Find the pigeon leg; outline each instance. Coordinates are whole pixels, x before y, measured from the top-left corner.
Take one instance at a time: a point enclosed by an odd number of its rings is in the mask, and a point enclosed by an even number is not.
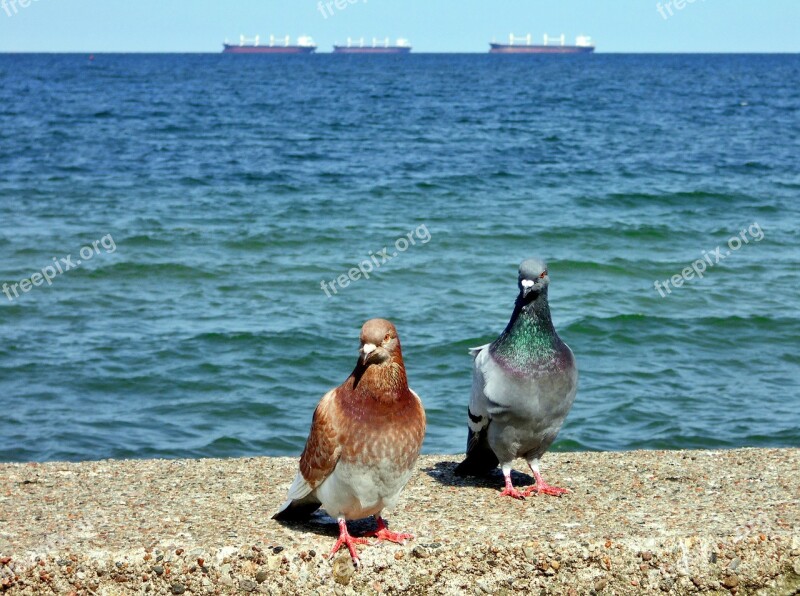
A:
[[[543,494],[557,496],[570,492],[566,489],[549,485],[544,480],[539,470],[539,465],[538,460],[532,460],[529,464],[534,475],[536,484],[524,490],[524,495],[529,496],[533,494]]]
[[[375,516],[377,523],[377,530],[367,533],[366,536],[375,537],[380,541],[386,540],[400,544],[404,544],[406,540],[409,540],[414,538],[413,534],[407,533],[400,533],[389,530],[384,520],[379,514]]]
[[[342,545],[346,545],[350,553],[352,559],[355,565],[359,566],[360,562],[358,553],[355,547],[358,544],[369,544],[368,539],[352,537],[348,532],[345,518],[341,517],[338,520],[340,534],[338,539],[329,555],[329,559],[332,559],[334,554],[337,552]]]
[[[504,476],[505,482],[505,486],[504,490],[500,494],[500,496],[508,496],[512,497],[516,499],[524,500],[525,495],[513,487],[510,474],[511,470],[510,465],[503,465],[502,468]]]

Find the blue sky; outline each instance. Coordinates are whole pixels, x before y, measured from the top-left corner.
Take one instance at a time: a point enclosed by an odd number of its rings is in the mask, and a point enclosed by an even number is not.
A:
[[[0,51],[64,51],[87,52],[124,51],[219,52],[224,38],[235,39],[240,35],[312,35],[322,51],[328,51],[335,41],[344,41],[348,37],[409,37],[416,51],[486,52],[491,38],[505,39],[510,31],[519,34],[531,33],[538,41],[544,32],[554,35],[565,33],[570,40],[580,33],[592,36],[601,52],[800,52],[800,0],[654,0],[375,0],[338,0],[341,10],[332,5],[333,14],[323,15],[316,0],[0,0]]]

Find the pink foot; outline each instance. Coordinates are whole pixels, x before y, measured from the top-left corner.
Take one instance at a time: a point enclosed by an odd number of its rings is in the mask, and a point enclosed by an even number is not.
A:
[[[355,547],[358,544],[370,544],[365,538],[358,538],[350,536],[347,529],[346,523],[344,519],[339,519],[338,522],[340,530],[340,535],[329,555],[329,559],[332,559],[335,553],[339,550],[342,545],[346,545],[353,561],[357,567],[360,563],[358,553]]]
[[[546,483],[539,472],[534,469],[534,475],[536,481],[534,485],[524,490],[524,496],[530,496],[533,494],[542,494],[556,496],[560,496],[569,493],[569,490],[563,488],[552,486]]]
[[[525,495],[521,492],[515,488],[512,487],[510,488],[507,487],[498,495],[502,497],[505,496],[509,496],[516,499],[523,500],[525,499]]]
[[[522,492],[513,487],[511,480],[510,475],[505,475],[505,487],[499,496],[509,496],[516,499],[524,500],[525,496]]]
[[[404,544],[406,540],[414,539],[413,534],[407,533],[400,533],[389,530],[382,517],[377,516],[376,519],[378,525],[377,530],[367,533],[366,536],[375,537],[380,541],[385,541],[383,540],[394,542],[400,544]]]
[[[540,484],[538,483],[525,489],[523,494],[527,497],[533,494],[542,494],[556,496],[561,496],[570,492],[566,489],[545,484]]]

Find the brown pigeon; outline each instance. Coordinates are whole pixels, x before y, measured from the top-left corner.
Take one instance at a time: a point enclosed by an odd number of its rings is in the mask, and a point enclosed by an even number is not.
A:
[[[426,419],[420,398],[409,388],[398,335],[393,323],[383,319],[371,319],[363,325],[360,337],[360,355],[354,370],[343,384],[324,395],[315,411],[308,440],[300,459],[300,469],[289,491],[288,498],[273,519],[289,520],[306,518],[321,506],[331,516],[338,520],[340,535],[330,554],[335,554],[342,545],[347,545],[355,565],[359,560],[355,545],[368,543],[366,539],[353,537],[348,532],[346,521],[374,516],[378,529],[368,535],[400,543],[413,535],[389,531],[381,515],[383,510],[394,506],[412,474],[425,435]]]

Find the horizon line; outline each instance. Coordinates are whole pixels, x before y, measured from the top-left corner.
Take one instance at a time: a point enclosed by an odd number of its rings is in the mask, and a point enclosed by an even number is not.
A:
[[[165,55],[163,54],[180,55],[192,54],[197,55],[223,55],[223,51],[201,50],[104,50],[100,51],[82,50],[0,50],[0,55],[47,54],[79,55],[86,54],[103,55],[136,54]],[[629,51],[625,50],[613,51],[601,51],[595,50],[593,54],[622,55],[796,55],[800,54],[800,50],[745,51],[735,50],[656,51]],[[506,55],[504,54],[490,54],[489,50],[479,51],[413,51],[402,56],[406,57],[416,55]],[[333,51],[317,51],[302,55],[306,57],[316,55],[336,55]],[[510,55],[525,55],[523,54],[506,54]]]

